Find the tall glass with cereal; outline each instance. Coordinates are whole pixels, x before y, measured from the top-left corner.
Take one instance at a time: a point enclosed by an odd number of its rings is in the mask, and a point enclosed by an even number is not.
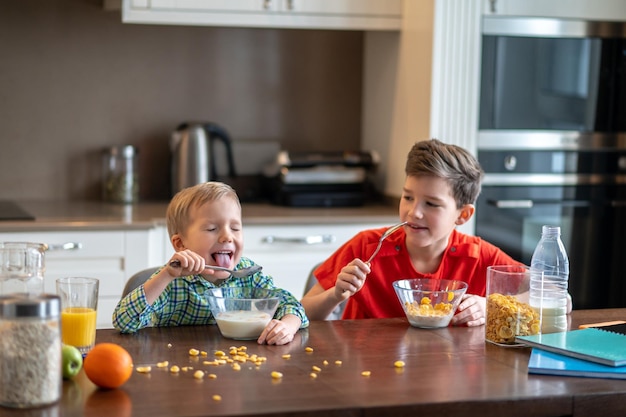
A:
[[[517,266],[511,265],[498,265],[487,267],[487,291],[485,337],[487,341],[498,345],[509,346],[516,345],[515,336],[539,334],[541,328],[540,315],[529,305],[530,270],[527,266],[521,265]]]

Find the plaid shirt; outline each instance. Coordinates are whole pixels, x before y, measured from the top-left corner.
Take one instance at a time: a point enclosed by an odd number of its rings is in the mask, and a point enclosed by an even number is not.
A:
[[[278,289],[274,286],[272,277],[260,271],[250,276],[241,278],[231,277],[216,286],[199,275],[186,276],[174,279],[152,305],[147,304],[143,284],[132,291],[118,303],[112,317],[113,325],[123,333],[131,333],[145,327],[151,327],[186,325],[198,325],[215,324],[215,319],[210,311],[208,302],[204,294],[208,288],[246,286],[273,289]],[[280,302],[274,318],[279,319],[288,314],[297,315],[301,320],[301,328],[308,328],[309,321],[302,306],[296,298],[286,290],[279,289]],[[235,269],[237,270],[255,265],[250,259],[242,257]]]

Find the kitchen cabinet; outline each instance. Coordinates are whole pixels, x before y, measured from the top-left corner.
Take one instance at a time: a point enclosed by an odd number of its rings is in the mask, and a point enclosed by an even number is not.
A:
[[[24,241],[44,243],[50,247],[45,256],[44,290],[49,293],[56,293],[55,279],[64,276],[83,276],[94,277],[100,279],[97,320],[97,328],[112,328],[111,315],[121,296],[126,281],[135,273],[146,268],[162,265],[170,259],[173,251],[164,225],[156,225],[152,228],[135,230],[117,230],[41,231],[0,233],[0,241]],[[307,279],[312,268],[362,229],[390,226],[382,219],[380,223],[334,224],[279,225],[275,224],[247,225],[244,229],[244,255],[263,266],[263,271],[273,277],[275,285],[289,291],[299,300],[303,295]]]
[[[122,22],[130,23],[184,25],[253,27],[267,28],[362,30],[392,30],[397,31],[401,30],[403,0],[122,0]]]
[[[0,241],[35,242],[47,244],[50,248],[45,255],[44,287],[46,292],[56,293],[55,280],[63,276],[87,276],[101,279],[97,322],[99,328],[112,328],[111,317],[114,309],[122,295],[125,284],[132,275],[144,269],[162,266],[171,258],[173,251],[168,235],[164,215],[168,203],[143,203],[123,208],[115,204],[105,204],[99,202],[39,201],[19,203],[36,218],[32,221],[5,221],[0,226]],[[245,204],[242,211],[245,219],[244,234],[244,255],[263,266],[266,273],[275,277],[276,285],[286,288],[298,298],[302,297],[309,271],[360,230],[372,227],[385,227],[397,221],[396,205],[374,205],[357,208],[294,208],[263,204]]]
[[[0,233],[0,241],[23,241],[45,243],[50,247],[45,256],[44,291],[48,293],[56,293],[56,279],[63,276],[83,276],[100,279],[97,318],[97,328],[112,328],[111,317],[114,309],[121,296],[124,285],[128,277],[139,270],[152,266],[162,258],[159,236],[155,239],[156,230],[142,229],[140,230],[72,231]]]

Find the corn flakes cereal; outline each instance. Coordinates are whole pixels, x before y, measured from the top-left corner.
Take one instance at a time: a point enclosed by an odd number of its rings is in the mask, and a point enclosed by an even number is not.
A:
[[[487,296],[487,312],[485,334],[486,339],[496,343],[511,344],[515,342],[515,337],[529,335],[538,334],[540,329],[540,321],[539,314],[528,305],[519,301],[514,296],[495,293]]]
[[[453,307],[451,303],[441,302],[437,303],[433,307],[431,299],[427,297],[423,297],[418,304],[417,301],[409,302],[405,302],[405,309],[409,322],[413,325],[427,327],[442,327],[447,325],[451,316],[453,313]],[[448,295],[452,294],[453,299],[454,295],[451,291]]]
[[[427,297],[423,297],[419,304],[415,301],[411,303],[409,302],[405,302],[405,305],[407,313],[412,316],[425,316],[429,317],[436,316],[445,316],[449,315],[452,311],[452,304],[440,302],[433,306],[430,299]]]
[[[398,360],[394,362],[394,367],[399,368],[403,368],[405,366],[405,362],[400,360]]]

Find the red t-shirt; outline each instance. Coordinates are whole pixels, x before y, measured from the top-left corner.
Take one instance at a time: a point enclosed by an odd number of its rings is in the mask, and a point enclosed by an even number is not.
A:
[[[454,229],[451,235],[441,263],[435,272],[426,274],[416,271],[412,263],[405,245],[405,230],[399,230],[384,241],[380,251],[372,261],[371,270],[362,289],[349,299],[342,318],[347,319],[401,317],[405,316],[392,285],[394,281],[402,279],[419,278],[454,279],[468,282],[468,294],[486,296],[486,275],[487,267],[493,265],[516,265],[520,264],[500,249],[478,237],[464,234]],[[314,274],[324,289],[328,289],[335,285],[337,275],[344,266],[356,258],[366,260],[373,253],[381,235],[387,228],[363,230],[342,246],[315,270]]]

